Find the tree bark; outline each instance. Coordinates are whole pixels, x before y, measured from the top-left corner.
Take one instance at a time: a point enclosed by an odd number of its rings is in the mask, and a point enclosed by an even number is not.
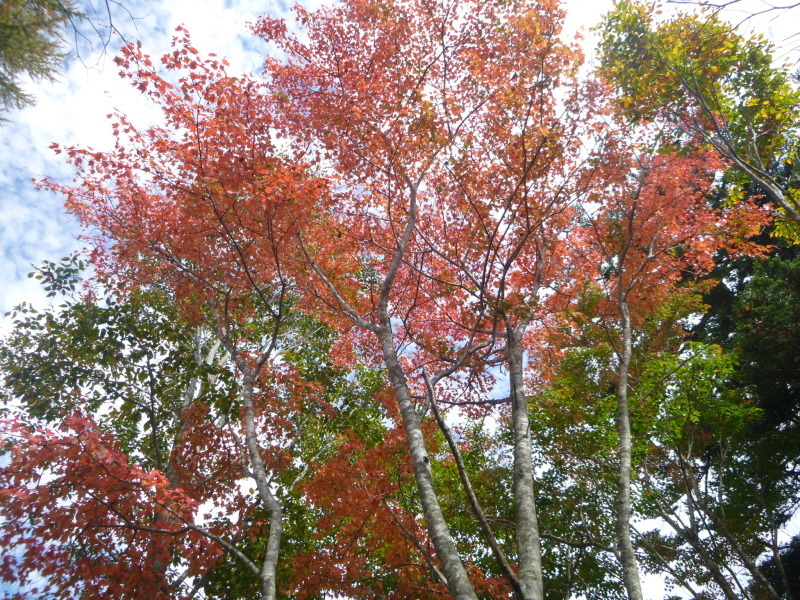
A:
[[[618,365],[619,371],[616,389],[617,404],[616,423],[618,438],[618,471],[616,517],[616,535],[619,558],[623,571],[623,580],[627,595],[629,600],[643,600],[638,566],[633,548],[630,524],[631,516],[631,483],[632,461],[632,442],[628,401],[628,382],[632,351],[631,344],[631,325],[629,308],[621,292],[618,306],[621,314],[622,334],[622,344],[619,353]]]
[[[740,600],[740,598],[732,588],[719,567],[716,561],[707,552],[700,539],[697,531],[683,527],[662,508],[660,511],[660,515],[672,528],[675,532],[695,550],[701,562],[708,571],[714,581],[719,587],[727,600]]]
[[[257,373],[252,371],[243,364],[238,364],[244,378],[242,393],[244,409],[246,445],[259,496],[264,503],[270,515],[270,524],[266,552],[259,575],[261,583],[261,600],[276,600],[276,572],[282,534],[282,504],[271,492],[265,466],[261,457],[255,430],[255,419],[253,399],[253,388]]]
[[[430,461],[421,427],[421,418],[413,406],[406,378],[397,356],[391,329],[384,324],[378,333],[390,381],[395,392],[407,437],[416,482],[425,521],[444,574],[449,592],[458,600],[477,600],[477,596],[468,577],[441,509],[435,489],[430,465]]]
[[[407,438],[415,479],[426,524],[444,575],[448,589],[456,600],[477,600],[477,596],[467,574],[441,509],[435,489],[429,458],[421,426],[422,418],[414,407],[406,376],[397,356],[389,306],[389,298],[412,236],[416,228],[417,212],[417,189],[421,179],[416,182],[404,175],[409,193],[409,204],[407,218],[382,284],[377,307],[378,323],[368,321],[349,305],[313,259],[300,238],[304,253],[312,269],[322,281],[341,309],[357,326],[375,334],[381,347],[390,382],[394,390]]]
[[[516,535],[519,557],[519,568],[518,577],[524,600],[543,600],[543,588],[540,541],[533,484],[533,469],[532,446],[529,418],[523,375],[523,352],[520,334],[509,327],[507,333],[508,362],[511,387],[512,420],[514,436],[513,471],[513,483],[515,510]]]
[[[475,494],[455,438],[439,410],[434,387],[425,372],[426,384],[428,391],[430,405],[440,429],[443,433],[449,446],[457,467],[462,484],[474,513],[498,563],[517,596],[521,598],[527,597],[521,587],[518,578],[509,564],[494,534],[482,508]]]

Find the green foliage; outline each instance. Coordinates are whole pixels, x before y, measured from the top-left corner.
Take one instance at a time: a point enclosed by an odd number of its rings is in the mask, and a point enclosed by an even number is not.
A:
[[[737,366],[734,356],[723,352],[719,346],[708,346],[697,343],[686,343],[679,353],[664,353],[649,360],[642,371],[633,401],[640,409],[638,422],[639,438],[671,448],[677,448],[686,455],[709,443],[703,439],[710,435],[714,438],[729,438],[737,435],[760,416],[761,412],[752,406],[743,391],[731,388],[730,383]]]
[[[734,334],[737,350],[743,358],[742,378],[755,389],[768,423],[776,425],[794,420],[800,411],[800,356],[796,350],[800,345],[800,253],[791,259],[784,259],[778,256],[756,263],[752,277],[739,295],[732,316],[736,329]]]
[[[730,24],[720,19],[718,12],[706,11],[695,14],[681,14],[666,20],[656,21],[657,4],[624,0],[618,2],[599,27],[601,33],[599,73],[617,90],[616,102],[624,115],[634,121],[657,121],[662,128],[662,141],[673,148],[708,144],[736,163],[733,191],[739,194],[755,173],[770,178],[781,188],[784,199],[795,208],[799,206],[794,168],[800,123],[800,94],[786,66],[776,66],[772,47],[762,36],[743,36]],[[789,239],[797,239],[797,223],[783,222],[778,233]]]
[[[799,498],[797,459],[800,454],[800,437],[798,433],[798,415],[800,411],[800,359],[797,352],[800,336],[800,253],[796,246],[776,250],[766,259],[742,259],[721,262],[716,276],[723,280],[706,298],[711,309],[695,334],[698,339],[718,343],[737,358],[739,365],[729,384],[737,391],[745,391],[759,410],[759,417],[740,433],[735,445],[736,464],[725,480],[742,513],[751,515],[750,524],[759,523],[766,531],[785,522],[793,513]],[[774,564],[774,556],[765,563]]]
[[[0,111],[6,111],[12,108],[19,108],[33,104],[33,98],[24,92],[19,78],[27,76],[37,79],[53,79],[55,70],[60,66],[64,56],[62,49],[64,27],[73,20],[80,17],[73,4],[67,0],[4,0],[0,6]]]
[[[723,136],[745,153],[756,152],[763,165],[783,157],[797,131],[800,93],[792,86],[788,69],[773,66],[772,46],[761,36],[744,37],[713,13],[683,14],[662,22],[653,21],[654,7],[646,3],[621,1],[605,18],[601,27],[601,73],[619,88],[619,103],[630,117],[651,120],[657,118],[690,119],[694,110],[707,128],[724,128]]]
[[[780,427],[794,422],[800,410],[800,358],[796,350],[800,342],[800,253],[794,248],[779,250],[766,259],[740,259],[721,262],[714,276],[722,281],[705,297],[710,309],[694,335],[704,341],[721,345],[737,355],[740,366],[736,376],[737,385],[750,391],[759,407],[764,411],[761,429]]]
[[[327,529],[319,525],[326,512],[304,495],[302,486],[286,493],[294,479],[302,476],[304,467],[315,468],[325,464],[340,453],[345,432],[352,432],[362,448],[371,449],[383,441],[386,433],[382,407],[376,400],[385,385],[382,371],[359,367],[351,371],[334,364],[332,350],[336,337],[335,332],[315,319],[298,313],[286,317],[292,340],[298,340],[281,351],[282,359],[296,371],[300,381],[313,382],[315,396],[310,395],[301,413],[291,417],[296,421],[292,464],[281,471],[275,479],[282,504],[284,528],[278,577],[285,587],[278,592],[280,598],[295,598],[299,593],[284,584],[288,581],[302,581],[311,574],[297,571],[296,557],[323,555],[337,545],[337,528]],[[208,597],[226,600],[257,596],[259,592],[259,580],[232,556],[226,555],[221,564],[203,580],[203,590]],[[266,550],[269,513],[260,505],[253,508],[245,517],[253,526],[248,539],[239,540],[238,546],[250,556],[261,558]],[[379,552],[369,558],[374,569],[380,571],[381,561]],[[301,598],[317,598],[322,596],[305,594],[300,590]]]
[[[764,415],[749,390],[736,384],[741,367],[738,355],[717,345],[685,341],[685,327],[705,310],[701,298],[685,283],[646,316],[635,316],[629,391],[634,476],[633,507],[638,519],[660,518],[676,509],[682,516],[689,483],[694,477],[709,492],[704,501],[711,514],[752,514],[753,518],[730,525],[723,534],[710,522],[708,514],[694,515],[695,521],[704,525],[693,534],[708,539],[713,560],[738,564],[729,536],[733,535],[749,547],[765,550],[758,537],[770,528],[761,501],[779,512],[786,505],[787,491],[769,483],[754,467],[759,463],[748,440],[752,429]],[[541,451],[537,484],[542,532],[573,543],[543,543],[552,589],[564,589],[569,564],[580,577],[572,590],[613,599],[618,592],[618,567],[613,556],[617,449],[615,423],[618,362],[614,342],[618,335],[614,322],[607,323],[600,312],[602,301],[588,285],[570,312],[571,338],[549,385],[536,395],[531,408],[533,434]],[[634,539],[642,570],[664,575],[666,566],[671,574],[709,592],[714,586],[707,568],[682,536],[654,531],[635,531]],[[776,466],[771,471],[772,482],[777,483],[784,468]]]
[[[551,385],[530,400],[531,422],[533,437],[539,450],[535,458],[537,471],[536,493],[540,528],[545,537],[542,541],[543,564],[548,577],[547,598],[560,598],[590,595],[599,599],[616,599],[624,597],[618,583],[620,578],[619,564],[614,555],[598,546],[613,546],[615,445],[616,441],[613,426],[615,400],[609,379],[611,354],[607,345],[600,344],[594,347],[576,347],[565,356]],[[568,545],[559,540],[568,540],[573,545]]]
[[[330,413],[318,412],[312,415],[306,414],[305,434],[312,451],[309,458],[313,455],[322,443],[330,439],[331,433],[351,428],[368,449],[382,442],[387,429],[382,421],[382,411],[375,399],[385,385],[383,371],[358,365],[352,370],[343,368],[334,364],[332,349],[337,334],[329,327],[310,317],[298,315],[295,326],[296,336],[304,341],[285,350],[284,356],[297,370],[302,380],[316,382],[324,391],[325,404],[335,408],[337,417],[332,418]]]
[[[197,377],[231,381],[230,372],[197,359],[198,333],[179,317],[175,305],[164,291],[154,287],[132,291],[121,298],[111,285],[103,290],[103,299],[77,295],[84,264],[76,257],[68,257],[57,264],[47,261],[31,275],[42,282],[48,296],[61,302],[58,306],[40,311],[24,304],[11,312],[13,330],[0,344],[0,370],[7,393],[21,404],[30,416],[51,423],[78,409],[102,415],[101,423],[114,430],[126,452],[151,468],[163,465],[171,445],[158,437],[170,438],[177,430],[186,391]],[[206,390],[208,403],[220,403],[236,388],[228,384],[227,389]]]
[[[742,564],[741,547],[752,556],[772,555],[771,538],[793,513],[800,495],[795,464],[799,453],[796,419],[796,329],[800,283],[796,275],[797,251],[784,249],[767,259],[740,258],[733,261],[722,255],[715,276],[722,281],[704,296],[708,311],[696,326],[694,338],[703,342],[684,343],[680,352],[652,355],[638,375],[635,399],[638,417],[634,423],[645,461],[639,463],[642,488],[636,507],[642,517],[670,514],[681,518],[686,529],[679,535],[650,534],[641,539],[645,568],[661,570],[666,560],[674,573],[701,586],[714,586],[706,563],[699,559],[690,539],[694,536],[708,540],[704,545],[710,561],[730,565]],[[765,559],[765,569],[774,568],[774,558]],[[685,519],[686,511],[693,513],[693,519]]]

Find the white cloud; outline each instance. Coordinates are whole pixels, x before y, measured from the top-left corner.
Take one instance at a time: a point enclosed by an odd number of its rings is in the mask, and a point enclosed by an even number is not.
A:
[[[0,315],[23,301],[44,305],[44,296],[37,284],[26,277],[32,266],[46,259],[55,260],[79,248],[79,229],[74,218],[64,212],[62,198],[36,189],[31,179],[46,176],[66,181],[71,178],[71,169],[48,148],[54,141],[64,146],[79,145],[101,149],[113,143],[106,116],[117,107],[142,126],[152,121],[153,109],[145,98],[117,75],[118,69],[111,59],[119,44],[119,37],[112,38],[113,45],[103,54],[101,41],[90,31],[85,31],[97,51],[93,54],[82,43],[81,56],[69,59],[57,81],[32,83],[27,86],[37,98],[37,106],[9,114],[9,122],[0,131],[3,143],[0,149],[0,308]],[[258,70],[263,59],[263,44],[253,37],[246,25],[268,9],[269,4],[263,0],[242,1],[234,3],[217,0],[199,1],[180,0],[172,2],[137,3],[129,7],[135,20],[120,12],[114,15],[114,24],[128,40],[140,39],[146,52],[157,57],[168,51],[176,27],[183,23],[190,30],[195,46],[203,53],[213,52],[230,60],[232,73]]]

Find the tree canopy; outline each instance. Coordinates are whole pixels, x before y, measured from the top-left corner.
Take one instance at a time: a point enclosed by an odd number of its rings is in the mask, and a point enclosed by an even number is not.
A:
[[[0,369],[6,401],[0,424],[4,441],[0,477],[0,592],[8,598],[477,598],[649,598],[644,575],[657,575],[682,597],[779,600],[794,598],[797,546],[785,533],[800,501],[796,341],[800,307],[793,166],[799,93],[763,41],[739,35],[715,16],[702,13],[654,22],[646,5],[620,1],[602,24],[601,64],[587,72],[579,48],[562,36],[564,11],[557,1],[347,0],[312,11],[297,7],[292,21],[267,14],[251,28],[275,49],[260,74],[231,74],[225,59],[196,50],[187,31],[178,29],[171,52],[154,61],[139,44],[127,44],[115,60],[121,74],[161,112],[159,122],[142,128],[120,111],[110,116],[114,143],[108,150],[52,145],[76,170],[72,183],[42,180],[86,226],[90,255],[45,263],[34,272],[55,303],[45,310],[22,305],[13,311],[11,332],[0,343]]]

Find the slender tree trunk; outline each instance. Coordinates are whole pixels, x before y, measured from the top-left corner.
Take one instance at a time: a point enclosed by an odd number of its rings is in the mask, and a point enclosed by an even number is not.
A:
[[[735,553],[740,559],[755,581],[759,583],[766,591],[771,600],[781,600],[781,596],[767,579],[758,567],[755,559],[742,546],[736,536],[732,534],[725,523],[725,520],[720,518],[715,510],[706,503],[692,470],[691,465],[684,457],[680,456],[681,464],[687,485],[687,493],[692,502],[697,506],[702,513],[713,525],[717,534],[723,536],[728,542]]]
[[[772,558],[777,568],[783,589],[783,596],[785,600],[794,600],[794,596],[790,589],[790,585],[783,561],[780,554],[780,550],[778,542],[778,530],[776,526],[773,526],[771,550],[772,552]],[[776,522],[770,510],[769,515],[773,523]]]
[[[673,529],[676,533],[694,549],[699,559],[703,565],[708,571],[714,581],[719,587],[727,600],[740,600],[740,598],[733,589],[716,562],[706,550],[700,539],[697,531],[683,527],[673,518],[662,509],[660,511],[661,516]],[[692,510],[690,506],[688,510]]]
[[[255,415],[253,399],[253,389],[257,373],[248,368],[243,361],[236,360],[244,378],[242,396],[244,411],[246,445],[258,493],[270,515],[270,525],[266,552],[259,576],[261,583],[261,600],[276,600],[276,572],[282,534],[282,503],[271,493],[266,468],[261,457],[255,429]]]
[[[406,378],[396,354],[392,332],[388,325],[384,324],[380,329],[379,336],[390,381],[395,392],[407,437],[418,491],[425,521],[444,574],[450,593],[458,600],[477,600],[477,596],[468,577],[440,507],[434,485],[430,462],[421,426],[421,418],[413,405]]]
[[[629,600],[643,600],[638,566],[633,548],[630,524],[631,516],[631,498],[632,444],[628,398],[628,382],[632,351],[631,346],[631,326],[629,308],[624,299],[620,297],[619,306],[622,319],[622,344],[619,350],[619,376],[616,389],[617,403],[616,421],[619,445],[618,450],[618,473],[616,515],[616,534],[619,559],[623,570],[623,581]]]
[[[409,191],[408,219],[404,227],[381,288],[378,304],[379,324],[368,322],[344,300],[335,287],[304,249],[313,269],[322,280],[341,308],[353,321],[356,325],[375,334],[381,346],[390,381],[395,393],[407,438],[416,482],[424,518],[449,590],[456,600],[477,600],[477,596],[467,574],[439,504],[434,485],[430,462],[421,426],[422,418],[413,405],[406,377],[396,352],[389,307],[389,297],[410,241],[416,227],[417,211],[417,189],[421,180],[415,182],[404,175]]]
[[[434,388],[426,373],[425,376],[429,397],[430,405],[440,429],[444,434],[456,464],[462,484],[474,513],[479,523],[484,536],[489,544],[496,559],[500,565],[502,571],[514,590],[515,597],[523,598],[525,594],[521,588],[518,578],[509,564],[494,534],[482,508],[475,494],[464,464],[462,456],[452,432],[445,421],[438,407]]]
[[[543,588],[540,543],[533,484],[533,469],[532,446],[528,409],[523,377],[523,352],[520,335],[510,327],[507,329],[508,362],[511,386],[512,419],[514,436],[513,475],[513,486],[515,509],[516,535],[519,558],[519,568],[518,577],[524,596],[524,600],[543,600]]]

